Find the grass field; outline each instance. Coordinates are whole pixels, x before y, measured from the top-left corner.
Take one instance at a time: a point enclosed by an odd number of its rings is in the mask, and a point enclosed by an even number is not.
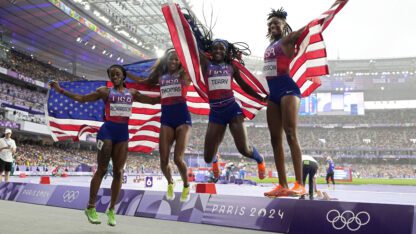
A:
[[[342,182],[336,181],[337,184],[351,184],[355,185],[368,184],[373,184],[392,185],[411,185],[415,186],[416,184],[416,179],[395,179],[373,178],[354,178],[352,182]],[[265,178],[264,180],[260,180],[256,177],[250,177],[252,178],[247,178],[259,183],[278,183],[278,179],[276,178]],[[317,183],[320,184],[326,184],[325,178],[317,178]],[[294,178],[288,178],[288,182],[294,182]]]

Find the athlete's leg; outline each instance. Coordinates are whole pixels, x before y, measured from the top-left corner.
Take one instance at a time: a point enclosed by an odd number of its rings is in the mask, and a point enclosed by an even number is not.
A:
[[[87,208],[91,208],[95,207],[96,197],[97,194],[99,189],[104,175],[105,175],[111,156],[112,149],[113,145],[111,140],[99,140],[98,144],[99,148],[98,154],[97,157],[97,169],[91,181],[90,186],[90,192],[88,206]]]
[[[168,184],[172,184],[173,182],[171,171],[171,169],[169,165],[169,159],[170,151],[174,141],[175,137],[175,131],[173,128],[163,125],[162,124],[160,131],[159,142],[160,164],[161,170],[168,182]]]
[[[299,97],[292,95],[288,95],[290,96],[285,96],[281,98],[281,106],[282,120],[283,128],[285,132],[288,144],[290,148],[294,169],[296,182],[302,186],[302,161],[301,150],[298,142],[297,135],[297,122],[300,99]]]
[[[268,101],[267,112],[267,118],[268,126],[271,138],[271,142],[273,150],[275,163],[276,167],[278,173],[279,185],[285,188],[288,188],[285,169],[284,153],[283,144],[283,137],[282,139],[283,131],[282,118],[282,114],[280,106],[275,103],[271,101]]]
[[[112,159],[113,163],[113,179],[111,187],[111,200],[110,204],[109,209],[113,210],[116,202],[118,198],[122,185],[122,180],[124,169],[125,164],[127,159],[128,147],[128,142],[126,141],[122,141],[124,142],[120,142],[113,145]]]
[[[217,153],[219,146],[223,139],[226,129],[226,125],[225,125],[209,122],[208,125],[206,134],[205,138],[204,149],[204,159],[206,163],[212,163],[214,157]]]
[[[191,126],[187,124],[183,124],[179,126],[178,126],[175,131],[175,138],[176,144],[175,142],[174,157],[174,162],[178,168],[179,172],[184,183],[184,187],[189,187],[187,172],[187,166],[184,160],[184,155],[186,147],[188,143],[189,138],[191,131]]]

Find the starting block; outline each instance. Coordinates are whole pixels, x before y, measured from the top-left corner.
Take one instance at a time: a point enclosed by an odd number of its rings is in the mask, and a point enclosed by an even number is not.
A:
[[[216,194],[216,188],[214,183],[199,183],[201,184],[197,184],[196,189],[196,193],[201,193]]]

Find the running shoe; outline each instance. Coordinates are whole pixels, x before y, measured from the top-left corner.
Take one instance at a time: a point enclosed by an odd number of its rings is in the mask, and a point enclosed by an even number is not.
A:
[[[190,197],[190,188],[189,186],[187,187],[183,187],[182,193],[180,199],[181,202],[185,202],[189,201]]]
[[[264,193],[264,196],[271,198],[282,197],[292,196],[293,194],[293,192],[287,188],[285,188],[279,184],[273,190]]]
[[[93,224],[101,224],[101,221],[99,219],[95,208],[89,208],[85,209],[85,214],[87,217],[89,222]]]
[[[258,176],[260,180],[263,180],[265,177],[266,171],[265,160],[263,159],[264,160],[260,163],[258,163]]]
[[[115,214],[114,209],[109,209],[108,211],[107,209],[106,215],[107,213],[108,220],[107,224],[110,226],[114,226],[116,225]]]
[[[218,179],[220,175],[219,165],[218,161],[213,163],[212,164],[212,170],[215,178]]]
[[[166,199],[169,200],[174,200],[175,198],[174,188],[174,184],[172,183],[173,184],[168,184],[168,187],[166,195]]]
[[[306,190],[304,186],[295,182],[293,187],[290,189],[293,193],[293,196],[301,196],[306,194]]]

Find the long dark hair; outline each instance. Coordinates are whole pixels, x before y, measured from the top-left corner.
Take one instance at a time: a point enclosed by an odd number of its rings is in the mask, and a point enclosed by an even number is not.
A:
[[[270,13],[268,15],[267,20],[269,20],[274,17],[281,19],[285,22],[285,26],[284,28],[282,37],[289,35],[292,31],[292,29],[290,26],[286,21],[287,15],[288,15],[286,11],[285,11],[282,6],[280,9],[276,10],[272,9]],[[269,30],[268,33],[266,35],[267,38],[271,39],[271,34]],[[273,38],[276,39],[281,39],[279,38]]]
[[[160,77],[168,72],[168,66],[167,64],[169,55],[172,53],[176,52],[174,48],[171,48],[167,49],[162,57],[158,59],[151,69],[151,72],[148,79],[150,84],[155,85],[159,82]],[[185,72],[181,64],[179,64],[178,71],[181,77],[185,76]]]

